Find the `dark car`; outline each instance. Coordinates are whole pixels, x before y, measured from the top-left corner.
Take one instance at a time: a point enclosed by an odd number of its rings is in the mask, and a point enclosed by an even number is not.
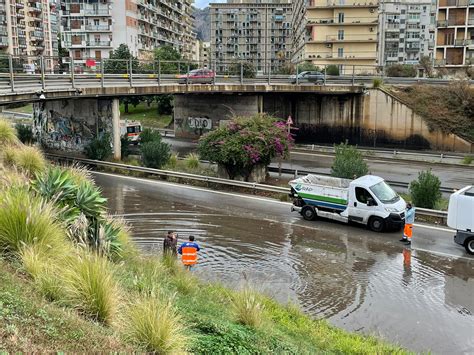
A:
[[[186,82],[190,83],[209,84],[213,83],[214,81],[215,74],[212,70],[206,69],[195,69],[186,74],[177,76],[180,84],[185,84]]]
[[[298,83],[303,83],[307,82],[311,83],[322,84],[324,83],[324,74],[320,72],[316,71],[305,71],[298,74],[298,80],[296,75],[291,76],[289,80],[293,84],[297,82],[298,81]]]

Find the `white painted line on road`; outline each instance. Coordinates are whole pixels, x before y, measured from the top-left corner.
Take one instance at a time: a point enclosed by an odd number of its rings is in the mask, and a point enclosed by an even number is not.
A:
[[[436,251],[420,248],[415,247],[413,248],[415,251],[419,251],[437,255],[444,257],[446,257],[456,259],[461,259],[469,261],[473,261],[474,259],[474,258],[470,257],[455,255],[447,253]]]
[[[438,227],[434,226],[431,226],[423,224],[414,224],[414,226],[422,228],[435,230],[447,232],[453,233],[456,231],[452,229]]]
[[[97,172],[93,171],[92,173],[95,174],[106,175],[125,179],[143,181],[141,182],[153,183],[194,190],[197,191],[208,192],[216,194],[238,197],[261,201],[271,203],[276,203],[284,205],[291,206],[292,204],[288,202],[284,202],[269,198],[258,197],[228,192],[218,191],[181,184],[167,182],[135,177],[111,174],[112,173]]]

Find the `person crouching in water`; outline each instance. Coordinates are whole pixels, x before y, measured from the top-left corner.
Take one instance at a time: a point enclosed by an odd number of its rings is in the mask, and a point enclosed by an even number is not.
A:
[[[191,269],[197,262],[197,252],[201,250],[198,244],[194,242],[195,239],[193,235],[189,236],[189,241],[187,242],[182,243],[178,250],[178,254],[182,255],[182,262],[186,269],[191,270]]]
[[[413,225],[415,218],[415,209],[412,205],[411,203],[407,203],[406,207],[405,216],[405,222],[403,238],[399,240],[405,243],[407,245],[411,245],[411,241],[413,232]]]

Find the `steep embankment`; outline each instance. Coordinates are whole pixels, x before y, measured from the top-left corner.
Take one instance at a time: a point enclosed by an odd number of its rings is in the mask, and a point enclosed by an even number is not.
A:
[[[439,129],[445,133],[453,133],[474,143],[474,88],[466,81],[454,81],[451,85],[445,86],[423,85],[423,84],[405,87],[394,87],[386,88],[390,93],[404,102],[423,118],[430,128],[435,129]]]

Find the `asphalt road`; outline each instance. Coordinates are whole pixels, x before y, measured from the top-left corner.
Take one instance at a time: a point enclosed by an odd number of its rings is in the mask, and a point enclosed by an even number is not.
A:
[[[462,247],[453,242],[451,229],[415,224],[413,246],[408,248],[398,241],[400,233],[373,233],[363,227],[322,220],[310,222],[289,211],[290,204],[255,196],[241,195],[158,181],[98,173],[94,173],[94,177],[108,199],[111,212],[121,215],[131,224],[135,240],[144,252],[161,253],[162,238],[168,229],[177,230],[182,241],[189,234],[195,235],[203,248],[196,273],[204,279],[223,282],[230,286],[238,287],[245,280],[281,302],[293,301],[300,305],[304,311],[313,316],[327,318],[331,323],[349,330],[373,334],[412,350],[459,354],[474,353],[474,258],[467,255]]]

